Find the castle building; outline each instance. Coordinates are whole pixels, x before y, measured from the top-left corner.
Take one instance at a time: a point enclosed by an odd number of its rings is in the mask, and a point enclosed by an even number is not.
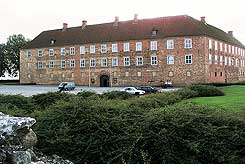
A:
[[[63,28],[54,30],[45,31],[41,33],[29,43],[21,49],[20,60],[20,83],[55,84],[65,81],[74,81],[77,85],[92,86],[126,86],[151,85],[160,85],[163,81],[170,80],[177,86],[188,85],[194,83],[229,83],[245,81],[245,60],[244,45],[234,37],[231,30],[227,33],[207,23],[204,16],[200,21],[186,15],[155,18],[149,19],[139,19],[136,14],[133,20],[125,21],[120,21],[117,16],[113,22],[93,25],[87,25],[87,21],[82,21],[82,26],[69,28],[65,22]]]

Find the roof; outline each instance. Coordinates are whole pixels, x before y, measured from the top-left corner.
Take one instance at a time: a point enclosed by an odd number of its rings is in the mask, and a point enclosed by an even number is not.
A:
[[[185,15],[177,16],[164,17],[148,19],[139,19],[136,24],[134,21],[135,20],[123,21],[118,22],[118,26],[113,26],[114,22],[101,24],[87,25],[83,30],[82,26],[67,28],[65,31],[61,29],[52,30],[48,31],[44,31],[35,38],[25,46],[22,48],[24,49],[41,48],[59,46],[64,46],[82,44],[110,42],[118,41],[139,40],[145,39],[173,37],[190,36],[207,36],[244,48],[244,45],[240,42],[234,37],[219,29],[213,26],[195,19],[189,16]],[[158,31],[156,36],[152,36],[152,30],[154,29]],[[50,42],[52,39],[56,41],[51,46]]]

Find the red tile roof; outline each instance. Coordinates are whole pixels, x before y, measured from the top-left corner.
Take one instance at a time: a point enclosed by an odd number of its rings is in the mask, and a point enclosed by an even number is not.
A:
[[[87,25],[83,30],[81,26],[68,28],[64,31],[60,29],[45,31],[41,33],[28,44],[22,49],[41,48],[59,46],[63,46],[81,44],[110,42],[119,41],[138,40],[156,38],[176,37],[183,36],[209,36],[222,41],[239,46],[239,47],[244,48],[244,45],[235,38],[231,36],[225,32],[213,26],[195,19],[191,17],[186,15],[176,16],[164,17],[148,19],[140,19],[134,24],[134,20],[118,22],[118,26],[113,26],[114,22],[101,24],[91,25]],[[158,31],[156,36],[152,36],[152,30],[155,29]],[[55,39],[55,43],[51,46],[50,41]]]

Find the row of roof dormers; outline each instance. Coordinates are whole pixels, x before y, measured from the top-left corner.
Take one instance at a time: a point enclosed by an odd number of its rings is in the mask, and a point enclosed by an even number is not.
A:
[[[45,31],[41,33],[28,44],[22,49],[42,48],[53,46],[64,46],[80,44],[86,44],[106,42],[124,41],[135,40],[154,39],[152,38],[160,39],[170,37],[197,36],[207,36],[244,48],[244,45],[240,42],[234,37],[233,38],[232,32],[227,33],[211,25],[207,24],[203,16],[200,21],[186,15],[182,15],[180,16],[176,16],[164,17],[148,19],[139,19],[136,15],[133,20],[125,21],[120,21],[117,16],[114,21],[110,23],[99,24],[93,25],[87,25],[87,21],[83,21],[82,26],[68,28],[68,26],[65,22],[62,27],[64,28],[55,30]]]

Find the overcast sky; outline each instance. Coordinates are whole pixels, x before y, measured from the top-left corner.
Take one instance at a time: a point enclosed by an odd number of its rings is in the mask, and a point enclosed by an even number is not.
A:
[[[45,30],[58,29],[62,27],[63,22],[67,22],[69,27],[79,26],[82,24],[82,20],[87,20],[89,24],[95,24],[108,22],[112,22],[115,16],[119,16],[120,21],[133,19],[133,15],[137,13],[139,19],[169,16],[180,15],[188,15],[200,20],[200,16],[205,16],[208,23],[217,27],[225,31],[233,31],[233,35],[245,45],[245,14],[244,10],[245,4],[245,0],[167,0],[119,0],[121,1],[113,0],[0,0],[0,43],[5,43],[8,36],[14,34],[22,34],[27,38],[32,39]]]

